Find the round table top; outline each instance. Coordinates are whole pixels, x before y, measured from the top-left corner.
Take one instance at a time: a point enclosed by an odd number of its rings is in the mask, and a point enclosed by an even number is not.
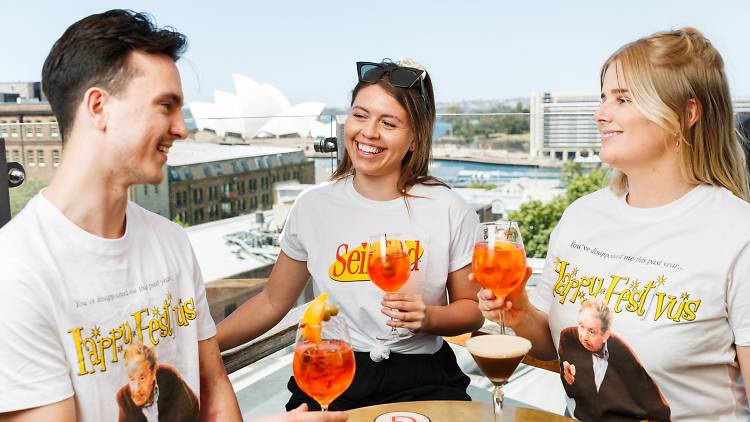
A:
[[[414,412],[428,417],[431,422],[460,422],[464,421],[493,422],[493,409],[491,403],[463,401],[417,401],[411,402],[390,403],[348,410],[349,422],[373,422],[380,415],[390,412]],[[573,419],[539,410],[517,407],[506,405],[503,410],[501,421],[544,422],[563,422],[570,421]],[[410,418],[387,418],[387,422],[413,422]]]

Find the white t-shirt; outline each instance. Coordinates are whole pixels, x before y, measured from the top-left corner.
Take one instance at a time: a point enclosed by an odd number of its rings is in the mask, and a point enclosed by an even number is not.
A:
[[[353,347],[355,351],[371,351],[376,335],[387,333],[390,329],[385,323],[388,318],[382,313],[380,301],[385,293],[370,281],[365,265],[367,258],[368,236],[387,232],[404,234],[407,238],[412,269],[409,279],[400,291],[421,294],[426,305],[447,305],[446,284],[448,274],[462,268],[471,262],[473,246],[477,232],[478,217],[474,209],[454,192],[443,186],[414,185],[408,193],[421,198],[409,198],[409,211],[402,198],[386,201],[374,201],[359,194],[352,185],[352,176],[335,182],[329,182],[312,188],[299,195],[292,208],[280,239],[282,251],[292,259],[305,262],[312,277],[315,296],[327,291],[332,300],[339,305],[348,325]],[[442,345],[442,338],[430,334],[419,333],[390,346],[390,350],[399,353],[435,353]]]
[[[32,199],[22,212],[0,231],[0,334],[0,412],[37,407],[66,399],[75,394],[78,416],[81,421],[109,421],[118,419],[117,392],[130,382],[124,363],[124,353],[131,344],[141,342],[157,351],[157,363],[167,378],[157,377],[175,383],[185,383],[196,398],[200,397],[198,341],[215,336],[215,327],[209,312],[199,269],[186,235],[180,227],[132,203],[128,203],[126,213],[126,233],[119,239],[105,239],[90,234],[70,221],[40,193]],[[160,396],[169,395],[169,385],[159,385]]]
[[[532,293],[530,299],[537,308],[548,313],[553,342],[559,348],[561,331],[567,327],[577,327],[579,306],[583,300],[594,297],[606,300],[612,316],[612,332],[627,343],[668,404],[673,420],[748,420],[747,402],[736,360],[735,345],[750,346],[750,205],[721,188],[701,184],[678,200],[660,207],[643,209],[629,206],[623,196],[617,196],[608,188],[580,198],[567,209],[552,235],[542,282]],[[612,346],[609,342],[609,361],[602,388],[608,383],[607,377],[618,376]],[[568,399],[571,413],[575,414],[576,401],[574,397]],[[618,406],[601,398],[596,406]],[[629,393],[620,390],[619,398]],[[578,398],[579,403],[590,398]]]

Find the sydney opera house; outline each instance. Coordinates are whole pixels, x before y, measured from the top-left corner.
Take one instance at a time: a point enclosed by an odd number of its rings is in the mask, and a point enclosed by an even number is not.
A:
[[[331,131],[330,124],[319,121],[325,105],[319,102],[305,102],[294,105],[276,88],[266,83],[261,84],[243,75],[233,74],[235,93],[214,90],[214,102],[189,102],[188,106],[193,117],[198,130],[210,130],[221,136],[233,135],[247,139],[258,138],[299,137],[304,138],[322,136],[330,136]]]

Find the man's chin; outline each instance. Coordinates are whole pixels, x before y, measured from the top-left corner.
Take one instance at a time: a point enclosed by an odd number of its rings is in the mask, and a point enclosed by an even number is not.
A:
[[[139,400],[133,399],[134,404],[139,407],[141,407],[145,404],[145,400]]]

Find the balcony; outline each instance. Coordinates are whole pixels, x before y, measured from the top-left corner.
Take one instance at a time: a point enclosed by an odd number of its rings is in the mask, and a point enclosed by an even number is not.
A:
[[[255,340],[222,353],[222,357],[239,402],[244,419],[280,412],[290,396],[285,386],[292,373],[291,366],[297,325],[302,315],[311,296],[309,292],[300,297],[300,305],[294,308],[271,330]],[[527,356],[505,387],[506,401],[510,405],[544,410],[561,415],[565,410],[564,391],[559,381],[558,361],[539,361]],[[481,373],[463,344],[470,334],[446,338],[456,355],[460,368],[472,379],[468,391],[473,401],[491,403],[491,384]],[[225,280],[207,284],[208,298],[213,297],[212,290],[217,289],[225,291],[220,304],[215,302],[221,308],[232,302],[233,295],[241,296],[243,289],[236,286],[247,286],[257,292],[265,282],[265,278],[246,280]],[[535,270],[528,287],[533,287],[541,272],[543,261],[531,259],[530,264]],[[227,283],[234,286],[234,293],[227,293]],[[491,330],[492,322],[485,326]]]

